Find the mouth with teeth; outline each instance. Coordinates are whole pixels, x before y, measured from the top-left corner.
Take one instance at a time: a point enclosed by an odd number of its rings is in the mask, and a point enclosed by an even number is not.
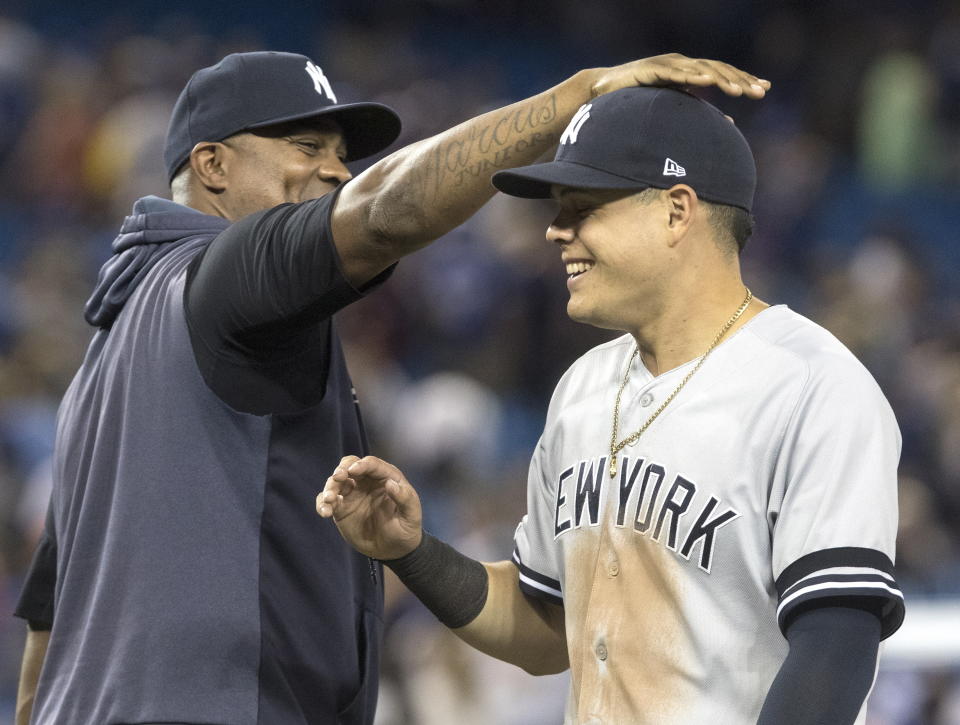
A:
[[[595,262],[589,261],[573,261],[566,263],[566,271],[568,275],[568,280],[572,280],[581,276],[593,268]]]

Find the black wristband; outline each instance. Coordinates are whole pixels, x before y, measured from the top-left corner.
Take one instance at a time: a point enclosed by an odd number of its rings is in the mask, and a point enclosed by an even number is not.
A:
[[[383,561],[444,625],[450,628],[459,628],[472,622],[485,606],[488,590],[488,574],[481,563],[467,557],[423,530],[421,543],[411,552],[401,558]]]

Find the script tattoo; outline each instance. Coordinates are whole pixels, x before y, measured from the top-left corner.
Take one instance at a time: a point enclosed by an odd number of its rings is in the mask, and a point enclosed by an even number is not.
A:
[[[538,155],[556,141],[557,133],[542,131],[543,127],[551,125],[557,120],[556,97],[552,93],[548,98],[521,105],[478,128],[471,126],[453,140],[437,148],[432,152],[418,175],[424,200],[435,200],[442,188],[461,186],[469,178],[487,177],[499,169],[519,165],[513,161],[514,155],[532,150]]]

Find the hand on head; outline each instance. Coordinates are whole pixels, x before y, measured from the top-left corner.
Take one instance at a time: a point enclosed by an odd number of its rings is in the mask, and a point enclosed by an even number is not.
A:
[[[624,88],[636,86],[716,86],[725,93],[732,96],[745,96],[756,99],[763,98],[771,83],[721,61],[690,58],[678,53],[671,53],[634,61],[610,68],[602,69],[598,78],[592,85],[592,96],[596,96]]]
[[[346,456],[327,480],[323,490],[316,498],[316,510],[321,517],[333,519],[344,539],[362,553],[375,559],[386,560],[399,558],[416,548],[422,536],[422,511],[418,495],[400,470],[391,464],[373,456],[364,457]]]

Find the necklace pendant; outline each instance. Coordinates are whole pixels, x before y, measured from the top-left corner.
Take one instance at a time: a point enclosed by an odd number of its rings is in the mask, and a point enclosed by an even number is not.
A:
[[[617,472],[617,457],[615,453],[611,457],[610,465],[609,469],[610,477],[615,479]]]

